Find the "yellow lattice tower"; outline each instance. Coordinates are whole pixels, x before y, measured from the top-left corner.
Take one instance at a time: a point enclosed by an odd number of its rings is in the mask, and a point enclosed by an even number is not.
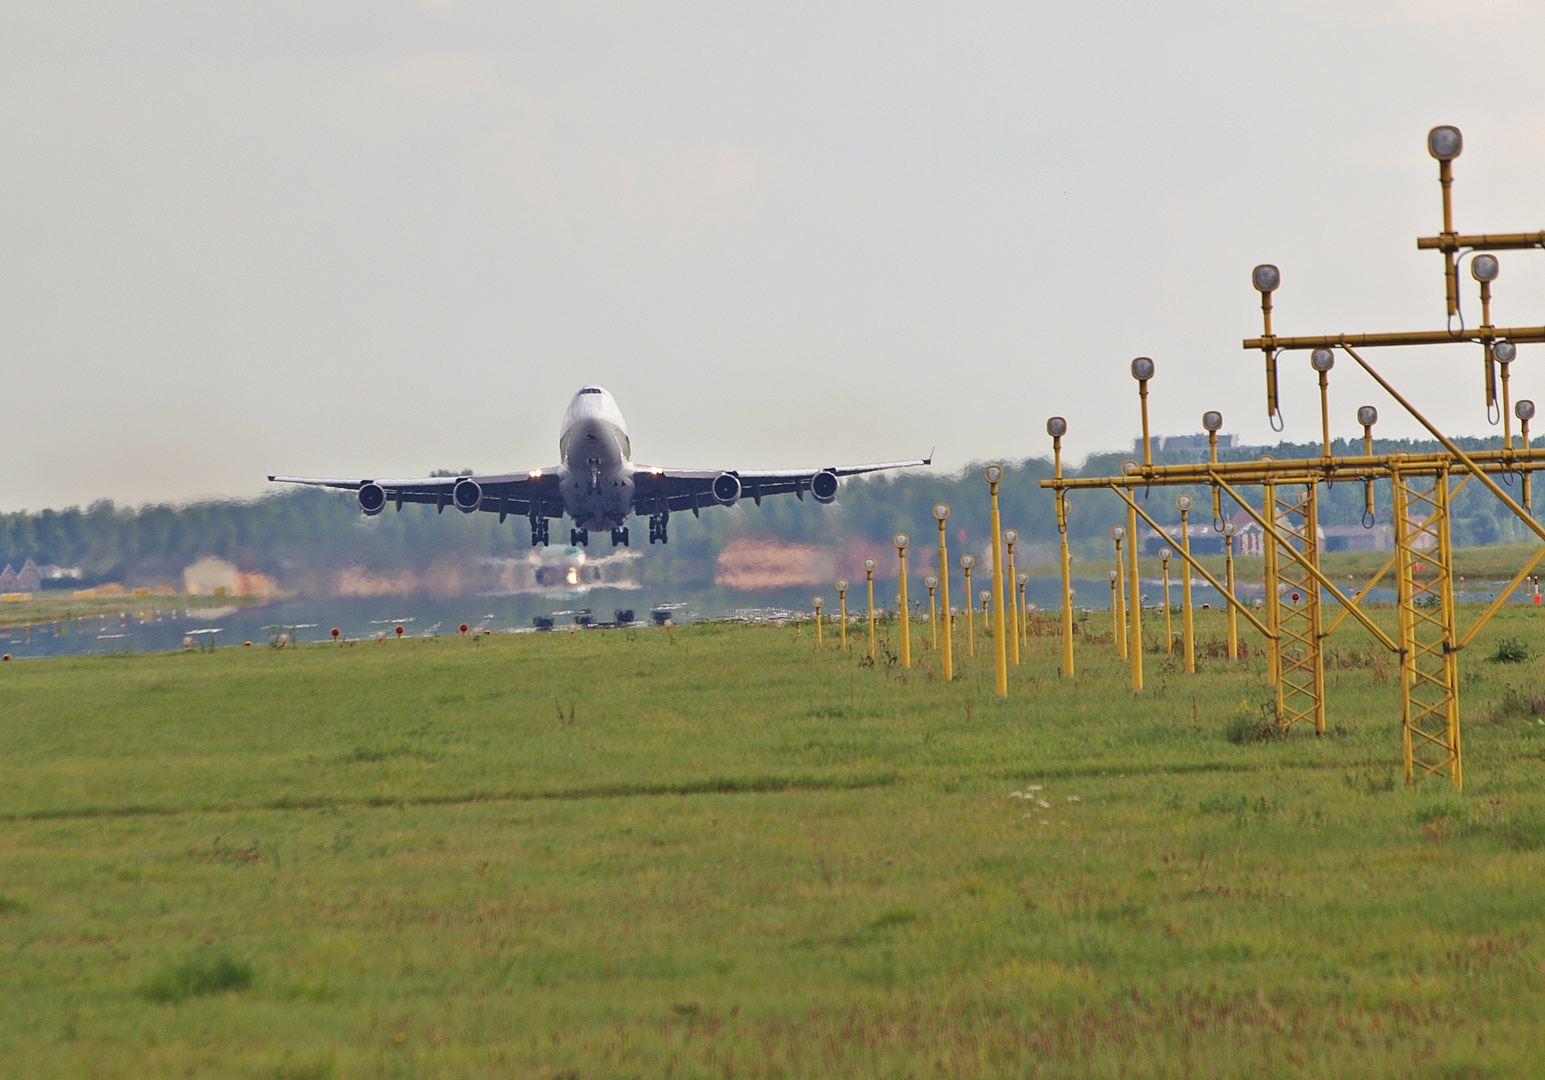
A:
[[[1428,474],[1413,473],[1397,467],[1393,472],[1398,591],[1400,595],[1401,695],[1403,759],[1407,784],[1432,774],[1444,774],[1458,787],[1462,785],[1459,727],[1458,680],[1449,508],[1450,480],[1447,468]]]
[[[1300,722],[1310,724],[1319,735],[1325,727],[1323,660],[1320,609],[1320,587],[1304,564],[1286,557],[1279,564],[1280,595],[1278,603],[1277,626],[1278,669],[1276,687],[1276,720],[1283,731]],[[1315,485],[1312,480],[1300,486],[1294,483],[1285,490],[1296,494],[1284,499],[1279,485],[1267,485],[1269,505],[1279,538],[1305,556],[1310,565],[1318,567],[1317,523]]]

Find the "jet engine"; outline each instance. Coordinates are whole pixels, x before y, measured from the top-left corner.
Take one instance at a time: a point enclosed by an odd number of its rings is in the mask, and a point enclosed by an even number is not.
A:
[[[453,505],[463,513],[471,513],[477,511],[482,501],[482,490],[480,485],[470,479],[465,478],[458,481],[454,486],[452,491]]]
[[[817,473],[811,478],[810,485],[811,494],[818,503],[828,504],[834,501],[838,492],[839,481],[835,472],[831,470],[824,470]]]
[[[711,490],[714,497],[720,504],[727,506],[734,506],[738,501],[741,495],[741,484],[737,476],[732,473],[726,472],[716,477],[712,483]]]
[[[386,505],[386,494],[383,488],[378,484],[371,482],[362,485],[358,490],[357,497],[360,508],[366,516],[373,516],[380,514]]]

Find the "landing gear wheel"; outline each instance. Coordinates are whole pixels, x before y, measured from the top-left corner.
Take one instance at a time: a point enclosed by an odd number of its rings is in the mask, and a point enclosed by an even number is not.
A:
[[[549,543],[549,522],[545,517],[539,518],[529,518],[530,526],[531,546],[541,545],[546,547]]]
[[[621,546],[625,547],[629,546],[628,528],[624,527],[611,530],[611,539],[613,547]]]
[[[571,529],[571,546],[588,546],[588,530],[580,529]]]

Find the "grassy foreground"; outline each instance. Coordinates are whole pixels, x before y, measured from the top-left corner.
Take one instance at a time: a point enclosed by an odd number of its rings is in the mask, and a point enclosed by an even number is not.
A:
[[[1487,663],[1500,637],[1543,643],[1541,614],[1509,610],[1464,659],[1467,793],[1401,787],[1394,668],[1345,627],[1331,640],[1331,736],[1233,744],[1264,696],[1261,661],[1206,660],[1193,678],[1149,655],[1149,691],[1134,702],[1108,643],[1081,643],[1078,679],[1058,679],[1058,639],[1035,637],[1004,704],[993,696],[991,662],[966,662],[961,684],[945,687],[930,651],[911,672],[812,647],[809,633],[725,626],[117,657],[68,658],[0,666],[0,1075],[23,1077],[818,1077],[1492,1077],[1545,1073],[1545,722],[1537,716],[1542,662]],[[1215,611],[1201,621],[1204,639],[1222,631]]]

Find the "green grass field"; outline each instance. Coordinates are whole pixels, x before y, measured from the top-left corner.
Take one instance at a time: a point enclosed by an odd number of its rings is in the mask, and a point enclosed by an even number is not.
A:
[[[725,626],[46,660],[0,667],[0,1074],[18,1077],[1513,1077],[1545,1073],[1545,783],[1544,661],[1488,662],[1503,637],[1545,645],[1545,613],[1509,610],[1463,658],[1467,792],[1400,785],[1396,669],[1346,626],[1330,642],[1330,735],[1236,744],[1224,736],[1265,698],[1261,661],[1206,660],[1193,678],[1149,655],[1149,692],[1134,701],[1108,641],[1081,641],[1078,679],[1058,679],[1058,638],[1034,637],[1005,704],[993,697],[990,660],[965,661],[961,683],[946,687],[931,651],[909,673],[769,628]],[[1200,634],[1216,640],[1223,619],[1208,612]]]

